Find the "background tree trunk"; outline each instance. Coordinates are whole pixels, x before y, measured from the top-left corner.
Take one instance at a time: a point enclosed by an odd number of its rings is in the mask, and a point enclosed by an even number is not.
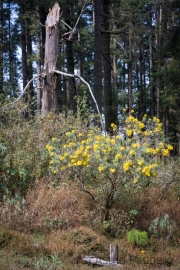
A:
[[[40,7],[36,6],[37,20],[37,26],[36,43],[37,52],[36,54],[37,58],[36,62],[37,68],[37,74],[40,74],[41,72],[41,64],[40,57],[41,57],[40,53],[41,43],[40,26],[40,19],[39,8]],[[41,108],[41,82],[39,77],[37,80],[37,111],[40,112]]]
[[[95,0],[94,3],[94,18],[95,22],[94,27],[94,95],[98,105],[100,112],[102,112],[102,27],[103,5],[102,0]],[[95,108],[96,114],[97,112]]]

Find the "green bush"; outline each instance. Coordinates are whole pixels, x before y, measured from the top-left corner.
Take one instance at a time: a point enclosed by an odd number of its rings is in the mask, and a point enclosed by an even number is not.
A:
[[[127,234],[127,240],[134,245],[140,246],[144,246],[148,244],[148,236],[147,232],[143,231],[142,232],[138,230],[134,229],[130,231]]]
[[[164,217],[160,218],[158,217],[151,221],[151,223],[149,227],[149,230],[152,235],[153,236],[157,238],[169,239],[172,235],[174,231],[176,226],[176,222],[170,219],[169,215],[167,213]]]

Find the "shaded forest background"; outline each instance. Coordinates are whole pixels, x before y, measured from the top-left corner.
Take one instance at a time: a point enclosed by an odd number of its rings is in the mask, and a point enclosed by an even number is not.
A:
[[[82,76],[92,86],[99,108],[105,119],[106,128],[109,132],[111,123],[117,123],[122,114],[122,109],[126,108],[129,112],[134,109],[138,118],[147,113],[150,117],[157,116],[163,123],[165,135],[170,138],[175,145],[178,141],[180,112],[179,96],[180,86],[179,66],[180,58],[180,2],[175,0],[165,1],[140,1],[106,0],[86,1],[77,0],[63,1],[59,3],[62,13],[60,25],[59,54],[57,61],[57,68],[61,71]],[[0,98],[2,103],[10,101],[18,97],[34,74],[40,74],[43,69],[45,38],[45,23],[49,8],[55,4],[51,1],[7,1],[1,1],[0,8]],[[67,113],[71,110],[76,115],[78,102],[85,99],[88,108],[96,112],[92,99],[89,94],[86,86],[76,79],[61,75],[57,77],[58,111]],[[29,109],[25,116],[41,111],[42,95],[42,78],[31,83],[23,98],[29,105]],[[73,28],[82,10],[84,10],[75,30]],[[73,38],[65,34],[73,31]]]

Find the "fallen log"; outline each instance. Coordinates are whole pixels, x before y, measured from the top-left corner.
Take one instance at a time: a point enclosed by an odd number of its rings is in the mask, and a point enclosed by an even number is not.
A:
[[[94,265],[99,265],[104,266],[111,265],[117,267],[122,267],[122,265],[117,262],[113,262],[104,260],[97,258],[96,258],[92,256],[86,256],[82,258],[82,261],[85,262],[90,263]]]

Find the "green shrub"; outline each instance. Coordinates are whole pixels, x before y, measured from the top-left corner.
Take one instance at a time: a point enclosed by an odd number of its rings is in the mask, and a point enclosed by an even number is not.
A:
[[[134,245],[140,246],[144,246],[147,245],[148,241],[148,236],[147,232],[143,231],[142,232],[138,230],[134,229],[132,230],[127,233],[127,240]]]
[[[176,222],[170,219],[169,215],[167,213],[164,217],[160,218],[158,217],[151,221],[151,223],[149,227],[149,230],[152,235],[153,236],[157,238],[161,238],[160,237],[168,240],[172,235],[176,226]]]

